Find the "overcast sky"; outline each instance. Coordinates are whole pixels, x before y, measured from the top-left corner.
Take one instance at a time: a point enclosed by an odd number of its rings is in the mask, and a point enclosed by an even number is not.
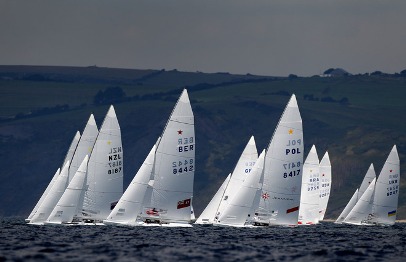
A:
[[[140,1],[136,0],[0,0],[0,64],[39,65],[99,66],[108,67],[147,69],[175,69],[186,71],[245,73],[286,76],[291,73],[303,76],[318,74],[331,67],[341,67],[352,73],[372,72],[378,70],[389,73],[399,72],[406,68],[406,0],[291,0],[151,0]]]

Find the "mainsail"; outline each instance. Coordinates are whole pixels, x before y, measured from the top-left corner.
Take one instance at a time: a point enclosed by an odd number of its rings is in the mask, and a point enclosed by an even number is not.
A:
[[[94,221],[101,221],[108,216],[121,196],[123,191],[123,151],[121,139],[121,133],[120,128],[115,111],[113,106],[110,106],[105,118],[101,127],[89,159],[87,175],[87,182],[88,188],[85,193],[85,197],[82,211],[84,219]]]
[[[299,213],[299,219],[298,223],[302,225],[307,225],[314,224],[318,223],[319,213],[320,176],[319,171],[319,161],[315,145],[313,145],[304,163],[303,168],[303,174],[302,183],[300,204]]]
[[[319,213],[319,221],[324,219],[325,214],[330,196],[331,184],[332,180],[331,169],[331,165],[328,153],[327,151],[320,162],[320,170],[319,168],[320,175],[320,179],[321,181],[320,186]]]
[[[199,217],[195,223],[196,224],[213,224],[216,218],[217,211],[220,204],[222,198],[223,198],[225,190],[227,186],[231,177],[231,172],[224,181],[218,190],[204,210]]]
[[[153,169],[153,173],[154,183],[149,206],[144,208],[143,215],[145,217],[159,218],[161,222],[190,223],[191,221],[193,189],[195,166],[195,152],[196,148],[195,141],[194,118],[188,95],[185,88],[178,100],[167,123],[157,147]]]
[[[52,179],[43,193],[41,197],[30,214],[26,220],[26,222],[29,222],[40,206],[47,195],[49,191],[52,187],[58,176],[60,171],[59,167],[57,171],[54,175]],[[69,161],[71,161],[78,143],[81,136],[79,131],[77,131],[74,137],[66,154],[65,158],[63,162],[62,167]]]
[[[372,209],[373,203],[373,197],[375,189],[375,184],[376,180],[374,179],[369,185],[367,189],[350,212],[343,221],[344,222],[342,223],[359,225],[364,224],[368,224],[368,222],[371,218]]]
[[[399,193],[400,173],[400,162],[397,150],[395,145],[392,149],[384,165],[376,182],[375,191],[372,210],[373,212],[371,222],[375,224],[386,225],[392,225],[395,223],[397,210]]]
[[[223,196],[217,209],[216,216],[221,215],[224,210],[229,203],[234,197],[237,193],[238,190],[246,179],[250,176],[251,171],[253,168],[257,159],[258,159],[258,154],[255,141],[254,136],[251,136],[240,157],[233,171],[230,179],[227,185]]]
[[[365,175],[363,180],[359,189],[357,189],[348,203],[340,215],[335,222],[336,223],[342,223],[346,217],[352,209],[356,204],[368,187],[372,180],[376,179],[376,176],[373,164],[371,164],[366,174]]]
[[[47,219],[57,203],[61,197],[65,190],[68,179],[68,168],[71,161],[67,161],[61,171],[59,175],[56,179],[51,188],[36,212],[31,219],[29,223],[32,224],[43,224],[46,219]]]
[[[302,122],[295,95],[292,95],[286,107],[276,128],[267,150],[265,159],[264,180],[262,191],[262,197],[258,212],[258,221],[264,224],[269,224],[293,226],[298,224],[298,217],[300,201],[302,178],[303,154],[303,135]]]
[[[96,138],[99,132],[94,118],[93,114],[91,114],[83,131],[79,141],[76,146],[69,170],[69,182],[70,182],[78,169],[83,160],[86,155],[90,155],[92,151]]]
[[[138,171],[131,182],[126,190],[110,214],[104,222],[106,224],[130,224],[135,222],[137,217],[142,213],[143,203],[144,199],[151,177],[153,166],[156,149],[156,143],[152,148]]]
[[[244,226],[245,222],[252,217],[253,214],[250,214],[257,193],[261,190],[263,177],[263,171],[265,154],[265,150],[263,150],[252,169],[251,173],[241,183],[239,187],[233,195],[233,196],[224,208],[223,212],[219,216],[217,223],[225,225],[236,226]]]
[[[88,155],[86,155],[76,173],[61,197],[53,210],[45,223],[71,223],[74,217],[79,211],[83,203],[83,198],[86,187],[86,172],[88,159]]]

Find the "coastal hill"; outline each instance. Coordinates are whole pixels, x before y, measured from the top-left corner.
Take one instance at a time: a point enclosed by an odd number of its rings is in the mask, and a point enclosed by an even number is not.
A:
[[[124,189],[128,185],[163,129],[174,105],[183,88],[188,89],[195,117],[196,135],[196,168],[193,203],[197,216],[201,213],[228,174],[232,171],[244,147],[251,135],[255,135],[258,151],[266,148],[291,93],[296,93],[304,127],[305,157],[314,143],[320,159],[328,149],[332,165],[332,189],[326,218],[336,219],[362,180],[370,164],[374,163],[378,175],[393,145],[397,145],[401,161],[401,175],[406,167],[406,122],[404,118],[406,111],[406,75],[404,71],[398,74],[387,74],[376,72],[370,74],[354,75],[300,77],[293,75],[282,77],[248,75],[235,75],[225,72],[213,73],[169,71],[163,70],[139,70],[92,67],[0,66],[0,188],[0,216],[28,216],[50,180],[62,162],[69,145],[76,131],[82,131],[90,114],[94,114],[99,128],[110,104],[114,104],[121,128],[124,153]],[[397,219],[406,219],[406,178],[402,178]]]

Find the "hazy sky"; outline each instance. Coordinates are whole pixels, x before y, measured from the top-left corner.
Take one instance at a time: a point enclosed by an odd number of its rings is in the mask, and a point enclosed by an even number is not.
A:
[[[199,1],[189,0],[37,0],[0,0],[0,64],[94,66],[149,69],[176,69],[184,71],[247,73],[266,75],[287,75],[291,73],[306,76],[318,74],[331,67],[341,67],[352,73],[372,72],[378,70],[389,73],[399,72],[406,68],[406,0],[291,0],[203,0]]]

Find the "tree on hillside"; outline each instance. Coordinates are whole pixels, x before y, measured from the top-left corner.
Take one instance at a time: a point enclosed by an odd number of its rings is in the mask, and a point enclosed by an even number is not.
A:
[[[125,92],[119,87],[115,87],[109,87],[105,89],[105,91],[100,90],[94,97],[93,101],[95,105],[110,104],[123,102],[125,100],[126,96]]]

